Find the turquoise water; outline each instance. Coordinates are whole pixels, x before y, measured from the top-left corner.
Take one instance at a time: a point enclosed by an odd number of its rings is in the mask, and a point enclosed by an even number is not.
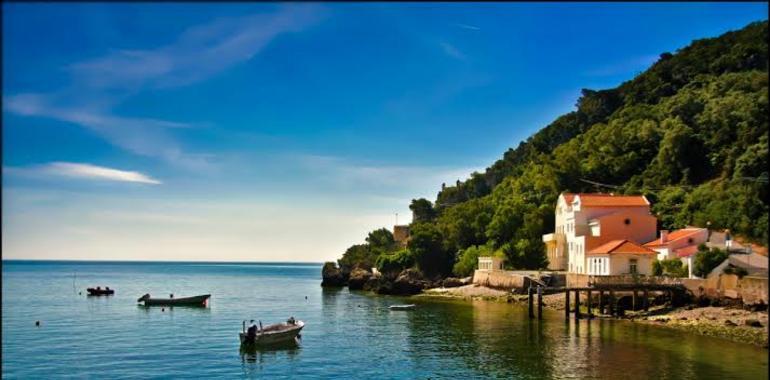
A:
[[[546,311],[546,321],[528,321],[525,310],[518,306],[483,302],[409,301],[419,303],[413,311],[388,311],[387,305],[405,302],[403,298],[375,296],[343,290],[323,290],[320,285],[320,265],[272,264],[23,262],[3,261],[2,286],[2,378],[394,378],[506,378],[529,379],[564,378],[654,378],[673,379],[728,378],[767,379],[768,350],[650,326],[615,321],[565,322],[561,313]],[[280,322],[291,316],[307,321],[300,347],[269,351],[241,352],[237,336],[243,319],[259,319],[266,323]],[[155,296],[213,294],[208,308],[138,308],[136,298],[148,292]],[[115,297],[85,297],[86,286],[107,285],[117,290]]]

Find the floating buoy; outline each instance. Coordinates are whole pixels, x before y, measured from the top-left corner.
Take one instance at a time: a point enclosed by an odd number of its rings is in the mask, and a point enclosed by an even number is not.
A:
[[[39,320],[35,322],[35,325],[39,327],[40,325],[40,321]]]
[[[165,310],[165,308],[162,308],[161,311],[164,312]]]

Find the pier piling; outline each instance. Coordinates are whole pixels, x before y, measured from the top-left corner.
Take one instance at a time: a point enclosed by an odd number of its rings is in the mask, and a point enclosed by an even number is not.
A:
[[[569,317],[570,311],[570,292],[571,291],[567,290],[565,292],[565,308],[564,306],[565,313],[565,317],[568,321]]]
[[[533,301],[533,293],[531,285],[528,289],[528,314],[530,319],[534,318]]]
[[[537,298],[538,306],[537,315],[538,319],[542,319],[542,308],[543,304],[542,293],[542,286],[538,286],[537,289]]]
[[[579,294],[579,290],[575,290],[575,319],[580,319],[580,312],[579,308],[580,304]]]

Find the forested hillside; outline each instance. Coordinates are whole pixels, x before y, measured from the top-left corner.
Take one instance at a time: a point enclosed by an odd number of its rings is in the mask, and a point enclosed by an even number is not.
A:
[[[740,31],[727,33],[717,38],[698,40],[673,54],[663,52],[657,62],[645,72],[613,89],[597,91],[583,90],[575,111],[561,116],[515,148],[509,150],[483,173],[473,173],[468,180],[442,187],[434,203],[424,199],[413,200],[411,205],[415,218],[411,226],[412,236],[407,249],[397,249],[388,230],[373,231],[366,244],[351,247],[338,262],[343,271],[374,266],[391,273],[414,266],[427,276],[468,275],[479,254],[506,255],[508,266],[515,268],[539,268],[547,265],[541,235],[553,231],[555,201],[561,192],[607,192],[647,195],[663,229],[674,229],[689,225],[703,226],[710,220],[712,228],[728,228],[737,234],[766,245],[768,241],[768,25],[767,21],[750,24]]]

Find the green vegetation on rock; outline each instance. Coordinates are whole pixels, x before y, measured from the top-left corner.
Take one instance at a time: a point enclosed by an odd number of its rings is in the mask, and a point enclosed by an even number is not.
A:
[[[710,221],[712,228],[729,228],[733,233],[766,245],[768,241],[768,25],[767,21],[750,24],[741,30],[727,33],[717,38],[698,40],[673,54],[665,52],[647,71],[613,89],[596,91],[584,89],[574,111],[563,115],[504,155],[482,173],[472,173],[469,179],[450,186],[443,185],[434,204],[424,199],[413,200],[409,208],[415,213],[407,254],[394,246],[368,243],[368,249],[351,247],[339,261],[341,267],[351,267],[359,262],[386,267],[412,265],[428,276],[468,273],[469,263],[474,252],[470,247],[483,246],[504,253],[507,267],[522,269],[544,268],[547,264],[541,236],[553,230],[555,201],[561,192],[612,192],[622,194],[644,194],[653,204],[652,211],[659,219],[660,228],[672,230],[689,225],[704,226]],[[695,273],[707,273],[708,265],[698,267],[696,256]],[[670,268],[677,273],[683,269]]]

